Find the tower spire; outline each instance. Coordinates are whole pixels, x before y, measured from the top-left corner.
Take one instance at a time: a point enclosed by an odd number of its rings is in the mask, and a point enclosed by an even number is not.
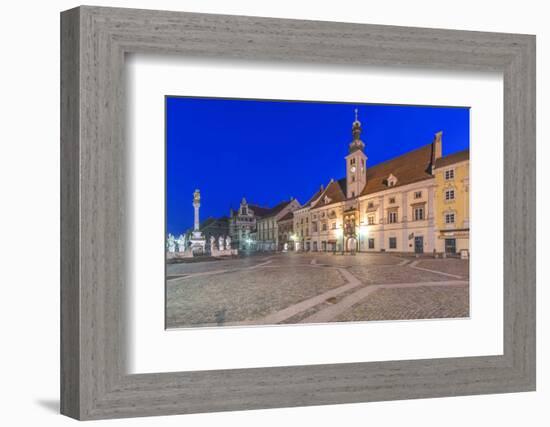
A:
[[[358,118],[358,108],[355,108],[354,112],[355,114],[355,119],[352,125],[352,132],[353,140],[349,148],[350,152],[354,151],[358,149],[363,150],[364,148],[364,143],[360,140],[362,129],[361,123]]]
[[[366,169],[367,157],[364,152],[365,144],[360,140],[362,129],[362,127],[358,117],[358,108],[354,108],[354,120],[352,126],[352,133],[353,139],[349,146],[349,151],[346,157],[346,197],[349,199],[353,199],[359,196],[363,190],[366,184]]]

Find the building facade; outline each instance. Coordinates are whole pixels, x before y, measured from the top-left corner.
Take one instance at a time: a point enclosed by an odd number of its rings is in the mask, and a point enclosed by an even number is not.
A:
[[[253,234],[256,233],[257,224],[257,220],[269,210],[269,208],[261,207],[256,205],[248,204],[244,196],[237,211],[230,209],[229,226],[229,234],[231,238],[233,248],[246,251],[256,250],[256,246],[254,236]]]
[[[362,127],[357,114],[352,125],[352,138],[345,161],[346,165],[346,176],[338,180],[332,179],[326,187],[322,187],[305,205],[294,211],[294,232],[291,238],[295,243],[294,249],[298,251],[347,252],[368,251],[426,253],[443,252],[436,220],[442,218],[437,207],[442,202],[439,198],[442,190],[438,190],[440,185],[436,177],[439,169],[449,161],[442,157],[442,133],[438,132],[431,143],[369,168],[364,143],[360,140]],[[461,193],[460,201],[464,201],[467,185],[462,169],[457,169],[457,178],[466,183],[456,187],[457,193]],[[468,214],[456,212],[456,218],[463,223]],[[468,211],[469,207],[464,203],[462,208]],[[461,248],[468,243],[460,242]]]
[[[469,203],[469,149],[437,159],[434,171],[436,184],[436,247],[437,251],[449,255],[464,252],[469,253],[469,230],[470,226]]]
[[[257,221],[257,237],[256,246],[258,251],[274,251],[281,250],[279,238],[279,220],[301,207],[297,199],[291,198],[290,200],[281,202],[274,207],[263,213],[261,217]]]
[[[278,251],[285,251],[294,250],[294,242],[292,239],[294,232],[294,212],[289,212],[277,221],[278,237]]]

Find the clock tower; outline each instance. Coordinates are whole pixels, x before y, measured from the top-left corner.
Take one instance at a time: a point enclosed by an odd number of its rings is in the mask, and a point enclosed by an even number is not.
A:
[[[346,178],[347,198],[354,198],[360,195],[366,184],[366,167],[367,157],[364,152],[365,145],[360,139],[362,128],[361,123],[358,119],[358,110],[355,108],[355,121],[353,122],[352,129],[353,140],[349,146],[349,154],[345,157],[346,163]]]

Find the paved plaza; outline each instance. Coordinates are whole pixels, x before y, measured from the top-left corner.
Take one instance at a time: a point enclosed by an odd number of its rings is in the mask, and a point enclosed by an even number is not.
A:
[[[287,253],[233,258],[167,265],[166,311],[168,328],[309,323],[356,321],[456,318],[469,316],[469,261],[452,258],[440,259],[405,257],[381,253],[372,254],[338,255],[323,253]]]

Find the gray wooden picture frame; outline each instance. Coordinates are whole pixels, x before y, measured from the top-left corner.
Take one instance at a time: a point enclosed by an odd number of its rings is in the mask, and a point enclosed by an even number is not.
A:
[[[61,413],[82,420],[313,405],[525,391],[535,390],[535,36],[508,34],[232,16],[82,6],[61,13]],[[194,57],[238,58],[349,65],[385,65],[395,67],[423,67],[453,70],[490,70],[504,73],[504,318],[503,355],[455,358],[147,374],[126,374],[125,286],[126,282],[126,213],[125,99],[124,68],[125,53],[182,54]]]

